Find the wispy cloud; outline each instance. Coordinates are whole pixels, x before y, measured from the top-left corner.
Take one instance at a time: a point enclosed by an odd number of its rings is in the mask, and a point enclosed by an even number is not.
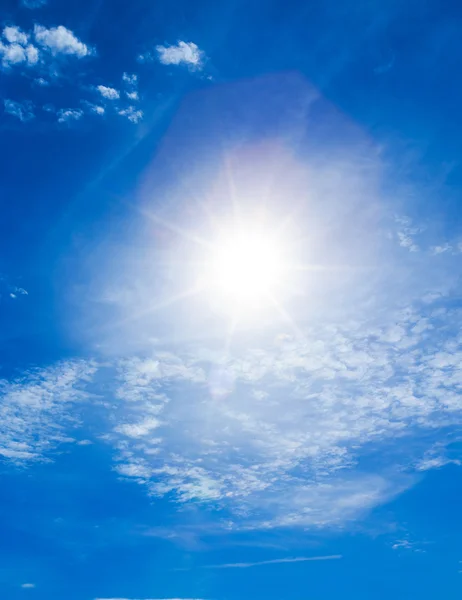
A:
[[[395,56],[392,56],[390,60],[387,62],[379,65],[374,68],[374,72],[377,74],[383,74],[389,71],[393,68],[395,60]]]
[[[48,0],[21,0],[21,4],[25,7],[31,9],[37,9],[42,7],[46,5]]]
[[[400,246],[407,249],[411,252],[415,252],[419,251],[419,246],[416,240],[416,236],[423,232],[423,228],[414,225],[409,217],[405,216],[396,216],[395,219],[398,226],[396,233],[398,240]]]
[[[337,560],[342,558],[342,555],[328,555],[324,556],[306,557],[282,558],[255,562],[239,563],[230,563],[211,565],[206,565],[201,568],[210,569],[217,569],[240,568],[248,568],[258,566],[270,565],[277,564],[296,563],[314,561],[318,561]]]
[[[17,102],[10,99],[4,99],[4,109],[6,113],[18,119],[23,122],[29,121],[35,118],[34,107],[31,102]]]
[[[82,105],[86,108],[87,112],[92,113],[90,114],[102,116],[104,115],[106,111],[105,107],[95,103],[84,100],[83,102],[82,100]]]
[[[23,583],[22,585],[21,583],[21,588],[26,589],[32,589],[36,587],[34,583]]]

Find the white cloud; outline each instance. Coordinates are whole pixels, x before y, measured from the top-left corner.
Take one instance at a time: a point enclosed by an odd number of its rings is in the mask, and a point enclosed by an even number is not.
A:
[[[138,78],[136,74],[130,74],[126,72],[124,72],[122,78],[123,82],[126,84],[130,86],[136,86],[138,81]]]
[[[434,432],[438,424],[458,426],[462,420],[462,340],[454,310],[435,315],[434,307],[421,305],[419,310],[409,307],[379,320],[331,322],[306,328],[301,338],[286,333],[263,347],[248,348],[226,356],[198,347],[174,354],[158,347],[149,358],[120,360],[114,373],[106,372],[109,381],[115,381],[115,388],[106,388],[107,428],[103,427],[99,438],[114,447],[117,473],[145,485],[150,495],[171,497],[180,503],[197,501],[227,508],[231,517],[226,527],[252,528],[289,527],[334,527],[357,518],[411,486],[424,468],[440,467],[444,446],[418,450],[419,431]],[[76,363],[28,376],[24,382],[4,383],[0,414],[0,454],[17,462],[40,459],[48,448],[66,440],[61,424],[66,421],[65,405],[79,400],[79,382],[85,381],[94,366]],[[376,460],[369,472],[358,466],[362,451],[371,446],[381,455],[392,455],[386,451],[392,446],[395,462]],[[235,383],[217,396],[217,376]],[[227,568],[248,566],[233,563]]]
[[[396,216],[395,218],[396,222],[399,227],[396,233],[398,240],[400,246],[407,249],[411,252],[419,252],[419,245],[415,242],[415,237],[423,232],[423,228],[414,226],[410,218],[406,216]]]
[[[462,466],[462,461],[447,456],[445,445],[441,443],[435,443],[425,454],[423,458],[417,461],[416,468],[419,471],[424,471],[432,469],[438,469],[447,465],[452,464],[459,466]],[[438,366],[442,366],[444,369],[447,365],[447,359],[441,362],[441,358],[436,358]],[[435,364],[434,359],[432,364]]]
[[[179,65],[184,64],[197,69],[201,69],[204,58],[204,54],[195,43],[189,42],[179,41],[177,45],[165,46],[160,45],[156,46],[156,51],[160,62],[165,65]]]
[[[420,430],[434,431],[438,422],[456,425],[462,421],[462,351],[455,311],[436,317],[431,305],[391,313],[384,321],[345,321],[306,328],[303,337],[285,336],[268,345],[224,357],[199,348],[175,356],[164,352],[154,352],[150,359],[121,362],[121,382],[116,397],[124,401],[133,423],[149,418],[149,411],[155,407],[155,435],[117,425],[107,439],[117,450],[117,471],[146,484],[150,494],[173,496],[180,502],[198,501],[224,504],[235,514],[235,522],[245,527],[303,526],[326,527],[352,520],[411,486],[421,469],[441,466],[441,454],[428,456],[414,448]],[[364,447],[371,444],[386,449],[391,444],[397,457],[395,465],[382,463],[369,473],[356,467]],[[168,402],[155,399],[167,383],[173,397]],[[234,384],[219,387],[225,391],[216,395],[217,377]],[[113,414],[111,421],[126,423],[128,418]],[[187,383],[189,387],[183,402],[179,391]]]
[[[42,77],[40,77],[34,80],[34,82],[38,85],[42,87],[45,87],[49,85],[49,82],[45,79]]]
[[[17,102],[10,99],[4,99],[4,109],[6,113],[11,115],[19,119],[20,121],[25,122],[31,120],[35,117],[33,104],[30,102]]]
[[[11,43],[5,44],[0,41],[0,55],[2,59],[2,65],[6,68],[20,64],[24,64],[27,66],[33,66],[38,62],[39,56],[37,49],[32,44],[25,47],[17,43]]]
[[[412,543],[407,540],[398,540],[392,545],[392,549],[397,550],[402,548],[407,549],[411,549],[412,547]]]
[[[40,25],[35,25],[34,32],[35,39],[38,44],[47,49],[54,55],[64,54],[65,55],[73,55],[79,58],[91,55],[93,51],[91,48],[77,38],[73,32],[61,25],[57,27],[50,28],[46,28]]]
[[[30,65],[33,65],[37,63],[39,59],[39,53],[36,47],[32,45],[30,45],[25,48],[27,61]]]
[[[61,109],[57,112],[58,118],[58,122],[62,123],[76,121],[81,119],[83,115],[83,111],[80,109]]]
[[[462,252],[462,245],[461,243],[454,245],[454,246],[448,243],[445,243],[440,245],[434,246],[430,248],[430,252],[435,255],[444,254],[446,253],[455,254]]]
[[[86,101],[82,101],[82,104],[87,108],[90,113],[102,116],[105,114],[105,109],[103,106],[99,105]]]
[[[108,99],[112,100],[119,99],[120,97],[120,92],[114,88],[102,85],[97,85],[97,89],[102,96]]]
[[[126,96],[131,100],[134,101],[138,101],[139,99],[139,95],[137,91],[132,91],[134,92],[125,92]]]
[[[155,429],[159,427],[161,423],[158,419],[151,417],[152,418],[147,418],[142,421],[138,423],[126,424],[122,424],[116,427],[115,431],[124,435],[131,438],[136,438],[143,437],[151,433]]]
[[[6,26],[3,30],[3,35],[9,43],[17,43],[23,46],[27,45],[29,37],[16,26]]]
[[[316,561],[337,560],[343,557],[340,555],[324,555],[326,556],[303,557],[283,558],[255,562],[239,563],[230,563],[211,565],[207,565],[203,568],[212,569],[243,568],[248,568],[257,566],[261,566],[277,564],[296,563],[303,562]]]
[[[78,402],[86,398],[83,388],[94,371],[94,364],[76,361],[62,363],[50,368],[32,371],[25,374],[23,378],[10,382],[0,380],[0,456],[17,463],[47,459],[57,445],[70,439],[65,435],[64,426],[73,426],[74,422],[68,413],[68,408],[72,402]]]
[[[26,589],[32,589],[36,587],[35,584],[31,583],[25,583],[21,585],[21,588]]]
[[[118,114],[121,116],[127,117],[130,122],[134,123],[138,123],[143,117],[143,112],[140,110],[132,106],[129,106],[129,107],[125,109],[119,110]]]
[[[411,541],[408,539],[402,539],[400,540],[396,540],[391,546],[393,550],[397,550],[399,551],[403,550],[408,551],[412,551],[418,553],[425,553],[425,550],[421,546],[429,542],[419,542]]]
[[[99,115],[104,115],[105,111],[104,107],[97,105],[96,105],[92,107],[93,112],[94,112]]]
[[[92,54],[93,50],[81,41],[69,30],[63,26],[48,28],[38,25],[34,26],[33,34],[23,32],[19,27],[12,25],[4,27],[2,34],[4,41],[0,41],[0,53],[3,67],[7,68],[17,65],[34,66],[39,64],[46,65],[50,52],[53,56],[64,55],[72,55],[80,58]],[[33,37],[36,45],[28,42]]]
[[[4,67],[7,67],[24,62],[28,59],[24,48],[18,44],[5,45],[0,41],[0,53],[2,57],[2,63]]]

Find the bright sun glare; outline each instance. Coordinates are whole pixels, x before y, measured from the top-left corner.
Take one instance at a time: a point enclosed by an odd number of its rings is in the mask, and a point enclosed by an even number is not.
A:
[[[284,271],[283,249],[281,243],[270,232],[238,230],[223,236],[213,244],[211,261],[206,276],[211,287],[222,294],[226,295],[228,300],[235,303],[241,308],[252,308],[270,300],[282,282]]]

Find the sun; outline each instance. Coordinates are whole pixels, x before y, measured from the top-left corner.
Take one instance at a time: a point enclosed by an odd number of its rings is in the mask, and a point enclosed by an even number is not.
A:
[[[210,250],[211,255],[207,263],[205,277],[208,289],[226,298],[227,303],[241,309],[247,309],[256,308],[268,303],[283,283],[286,267],[284,247],[279,237],[270,231],[241,227],[220,234],[213,243]]]

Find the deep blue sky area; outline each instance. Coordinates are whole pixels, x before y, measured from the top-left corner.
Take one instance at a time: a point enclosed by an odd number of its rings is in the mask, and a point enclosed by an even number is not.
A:
[[[462,208],[462,81],[462,7],[456,1],[204,1],[171,3],[142,0],[3,0],[0,15],[0,598],[7,600],[371,600],[458,600],[462,592],[462,476]]]

